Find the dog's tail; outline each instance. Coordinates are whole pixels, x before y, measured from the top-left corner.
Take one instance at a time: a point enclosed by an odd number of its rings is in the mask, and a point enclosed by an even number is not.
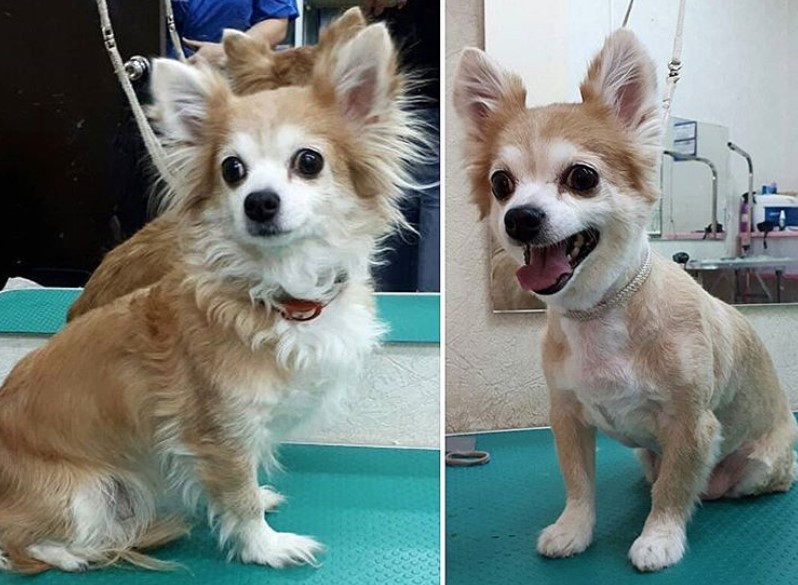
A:
[[[98,551],[85,551],[89,561],[89,568],[100,568],[125,563],[144,569],[159,571],[169,571],[182,567],[178,563],[156,559],[142,552],[159,547],[188,534],[189,530],[188,525],[178,516],[170,516],[156,521],[149,525],[145,531],[129,546]],[[45,572],[53,567],[46,562],[31,557],[25,548],[9,546],[5,547],[0,542],[0,571],[9,571],[29,575]]]
[[[117,551],[109,551],[102,556],[106,557],[100,561],[99,565],[104,566],[112,565],[124,562],[140,568],[157,571],[168,571],[180,568],[180,564],[173,562],[156,559],[142,552],[157,548],[189,534],[189,526],[178,516],[170,516],[156,521],[148,527],[146,531],[140,535],[131,546]]]

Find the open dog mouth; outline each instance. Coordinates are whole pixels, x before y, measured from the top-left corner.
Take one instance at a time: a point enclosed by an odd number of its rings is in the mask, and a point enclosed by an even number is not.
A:
[[[596,247],[599,241],[599,232],[591,227],[550,245],[544,246],[534,246],[526,244],[524,250],[525,265],[518,269],[516,275],[522,288],[529,290],[539,295],[549,295],[557,293],[564,288],[578,267]]]

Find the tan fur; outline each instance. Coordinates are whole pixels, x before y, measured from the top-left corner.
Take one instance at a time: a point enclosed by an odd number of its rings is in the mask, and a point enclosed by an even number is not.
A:
[[[499,146],[511,144],[520,148],[531,165],[529,171],[534,172],[535,145],[555,138],[563,139],[597,154],[605,164],[608,171],[617,175],[613,178],[626,188],[635,190],[653,202],[659,197],[655,189],[647,180],[652,161],[642,156],[631,137],[617,131],[617,124],[608,108],[603,105],[588,102],[580,105],[560,104],[529,110],[511,104],[496,114],[495,125],[491,124],[486,140],[470,142],[467,147],[467,154],[473,197],[479,208],[481,218],[486,217],[490,209],[492,198],[489,182],[490,168],[497,157]],[[607,132],[608,127],[615,130]]]
[[[154,448],[154,433],[159,420],[180,420],[181,441],[198,456],[201,476],[212,497],[235,498],[235,488],[250,469],[238,468],[237,442],[224,433],[235,413],[219,409],[228,391],[217,384],[221,371],[237,371],[244,377],[275,379],[281,375],[269,347],[253,354],[238,335],[249,335],[272,326],[276,315],[252,305],[245,291],[231,289],[198,305],[195,290],[185,274],[177,271],[154,287],[103,306],[102,310],[90,312],[54,337],[45,347],[25,357],[11,373],[0,393],[0,485],[7,486],[0,508],[0,543],[10,551],[19,551],[44,537],[53,540],[65,540],[72,530],[62,502],[53,497],[54,486],[78,485],[97,472],[122,477],[137,472],[138,457]],[[230,328],[230,317],[208,320],[207,314],[222,300],[225,315],[235,315],[240,329]],[[168,541],[163,537],[153,543],[146,533],[140,537],[142,549]],[[12,557],[15,567],[32,572],[41,562],[31,567]]]
[[[271,455],[253,451],[251,427],[267,429],[270,421],[260,422],[258,408],[273,408],[292,398],[292,383],[303,371],[299,358],[277,353],[282,337],[310,331],[314,342],[330,336],[331,325],[289,324],[274,308],[270,296],[253,301],[253,289],[261,282],[243,272],[224,277],[218,274],[241,257],[264,258],[260,242],[226,233],[234,244],[235,258],[205,255],[209,246],[233,246],[229,240],[219,241],[218,221],[230,195],[219,175],[218,154],[233,133],[276,135],[281,128],[299,128],[324,143],[326,172],[332,173],[339,197],[350,200],[349,213],[360,220],[337,219],[350,228],[349,239],[366,242],[362,255],[373,253],[374,240],[388,233],[397,215],[396,200],[401,192],[413,122],[403,111],[401,96],[387,96],[382,87],[396,87],[395,53],[383,25],[374,25],[357,37],[380,43],[379,64],[386,62],[383,85],[374,89],[377,113],[365,122],[345,111],[340,94],[331,92],[330,69],[315,72],[312,84],[235,97],[216,74],[203,72],[209,110],[192,138],[197,144],[175,212],[144,229],[144,237],[128,244],[125,253],[113,252],[102,278],[96,276],[89,299],[98,305],[93,311],[82,298],[67,327],[17,364],[0,389],[0,549],[18,572],[38,572],[50,566],[31,557],[30,546],[42,542],[68,545],[80,531],[71,508],[81,487],[100,480],[126,488],[132,517],[113,521],[123,527],[132,522],[123,541],[95,551],[85,560],[98,567],[121,559],[154,569],[161,566],[137,552],[180,536],[185,528],[172,517],[157,517],[139,526],[134,490],[161,493],[176,480],[162,475],[166,446],[178,446],[214,514],[227,515],[236,522],[263,522],[264,501],[256,480],[258,457]],[[345,287],[324,311],[346,311],[337,318],[366,320],[361,339],[348,339],[347,344],[373,344],[379,328],[373,323],[374,303],[365,267],[362,274],[351,274]],[[251,554],[242,560],[264,564],[311,561],[314,549],[305,542],[303,552],[288,552],[274,563]],[[274,532],[291,543],[305,537]],[[167,275],[157,279],[146,269],[152,268]],[[123,297],[137,283],[145,286]],[[347,373],[358,364],[342,366]],[[109,504],[97,500],[98,510]],[[368,256],[357,265],[368,266]]]
[[[315,62],[319,55],[329,54],[336,47],[350,39],[367,25],[361,9],[354,6],[321,31],[318,45],[304,46],[277,52],[273,51],[267,44],[254,39],[245,34],[231,34],[224,36],[223,45],[227,60],[226,68],[234,91],[240,95],[281,87],[308,84],[311,78]]]
[[[311,81],[314,65],[318,58],[331,58],[335,50],[365,27],[365,19],[360,9],[356,7],[348,10],[321,32],[318,45],[301,47],[275,52],[269,46],[243,33],[225,35],[223,45],[227,58],[227,72],[232,90],[240,96],[283,87],[307,85]],[[82,293],[68,311],[67,321],[138,289],[152,285],[166,275],[175,263],[178,255],[177,237],[178,211],[168,210],[108,253],[86,284]]]
[[[113,249],[106,255],[85,286],[84,290],[68,311],[67,321],[71,321],[95,307],[102,306],[137,289],[147,287],[159,281],[174,263],[179,252],[177,245],[178,213],[174,212],[167,212],[146,225],[132,237]]]
[[[600,232],[600,242],[559,291],[539,294],[548,306],[548,323],[543,342],[543,367],[550,392],[552,425],[568,498],[560,518],[541,533],[537,548],[544,556],[563,557],[578,554],[590,545],[595,518],[595,428],[639,450],[647,478],[653,482],[651,511],[642,532],[629,551],[630,560],[641,571],[657,570],[678,562],[686,548],[686,525],[698,498],[736,497],[788,490],[797,477],[795,446],[798,428],[765,346],[739,311],[708,294],[682,268],[654,253],[650,276],[632,298],[599,317],[582,321],[567,313],[592,309],[626,285],[638,272],[651,247],[644,231],[658,197],[655,174],[661,150],[653,63],[629,30],[614,33],[592,62],[581,88],[583,102],[525,109],[520,79],[473,50],[465,53],[456,79],[455,106],[471,128],[466,152],[475,202],[519,267],[520,246],[504,233],[504,212],[515,204],[544,209],[545,229],[554,230],[559,220],[578,227],[549,241],[529,241],[531,246],[549,246],[585,229],[586,224]],[[559,179],[561,168],[553,168],[553,159],[563,166],[588,160],[601,180],[594,192],[572,194]],[[519,184],[520,204],[511,196],[499,202],[491,194],[490,177],[493,168],[507,169]]]

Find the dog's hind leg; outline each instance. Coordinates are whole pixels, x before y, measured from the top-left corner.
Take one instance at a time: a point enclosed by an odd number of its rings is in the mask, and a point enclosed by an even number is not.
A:
[[[729,497],[743,497],[775,492],[787,492],[795,481],[798,474],[798,466],[793,446],[795,439],[795,430],[793,426],[788,425],[774,431],[767,437],[751,446],[744,465],[725,495]]]
[[[67,547],[55,543],[43,542],[32,545],[27,548],[27,554],[32,558],[53,567],[69,572],[76,572],[86,570],[89,564],[87,559],[81,557],[70,552]]]

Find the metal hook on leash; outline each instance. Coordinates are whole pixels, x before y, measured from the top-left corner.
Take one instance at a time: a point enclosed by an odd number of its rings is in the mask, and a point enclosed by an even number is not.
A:
[[[149,61],[141,56],[137,55],[130,58],[124,65],[124,69],[128,77],[132,81],[137,81],[139,80],[148,74],[150,67]]]

